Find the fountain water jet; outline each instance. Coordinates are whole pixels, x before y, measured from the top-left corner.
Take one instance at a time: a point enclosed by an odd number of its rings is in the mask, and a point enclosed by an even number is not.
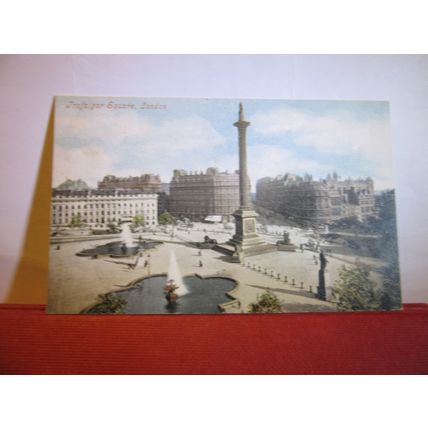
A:
[[[170,252],[170,260],[167,278],[169,280],[173,280],[178,288],[175,292],[178,296],[182,296],[188,293],[189,291],[184,282],[176,259],[175,253],[172,249]]]
[[[123,223],[122,226],[121,239],[128,248],[136,247],[138,245],[134,243],[134,241],[128,223]]]

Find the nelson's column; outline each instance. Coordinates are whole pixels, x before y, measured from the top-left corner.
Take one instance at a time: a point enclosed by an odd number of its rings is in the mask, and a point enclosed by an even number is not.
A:
[[[232,246],[238,250],[244,256],[255,255],[272,251],[276,251],[276,246],[265,242],[256,234],[256,221],[257,213],[251,209],[250,187],[247,172],[246,131],[251,122],[245,121],[242,103],[239,104],[239,120],[233,125],[238,128],[239,144],[239,161],[240,205],[239,209],[233,213],[235,220],[235,234],[231,240],[224,247]]]

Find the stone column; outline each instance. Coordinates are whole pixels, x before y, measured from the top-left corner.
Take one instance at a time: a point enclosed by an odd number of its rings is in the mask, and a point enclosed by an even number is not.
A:
[[[249,183],[247,171],[246,134],[246,128],[251,124],[245,121],[242,104],[239,105],[239,120],[233,125],[238,128],[239,144],[239,162],[240,184],[240,208],[232,215],[235,219],[235,234],[223,247],[217,246],[223,249],[226,253],[231,255],[236,253],[240,254],[239,260],[246,256],[261,254],[267,252],[276,251],[276,246],[265,242],[257,235],[256,226],[256,221],[257,213],[251,209],[251,202],[249,188]]]
[[[242,103],[240,103],[239,108],[239,120],[233,125],[238,128],[239,144],[239,164],[240,186],[240,208],[250,208],[250,202],[249,185],[247,171],[247,163],[246,140],[246,128],[250,126],[250,122],[245,121]]]

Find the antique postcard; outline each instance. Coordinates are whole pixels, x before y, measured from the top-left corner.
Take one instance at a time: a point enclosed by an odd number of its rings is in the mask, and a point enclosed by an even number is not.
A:
[[[319,101],[232,99],[117,98],[62,96],[55,100],[54,159],[52,184],[48,313],[80,314],[286,313],[291,312],[394,310],[401,308],[392,154],[389,127],[389,103],[384,101]]]

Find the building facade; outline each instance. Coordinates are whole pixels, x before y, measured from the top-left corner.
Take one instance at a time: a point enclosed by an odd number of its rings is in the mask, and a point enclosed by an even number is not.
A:
[[[161,180],[159,175],[149,174],[142,174],[141,176],[117,177],[113,175],[109,175],[105,176],[102,180],[98,182],[98,190],[115,190],[119,189],[138,190],[143,193],[157,193],[161,191]]]
[[[137,190],[85,190],[81,191],[59,190],[53,189],[52,193],[51,210],[51,226],[64,226],[69,225],[78,220],[89,225],[106,225],[110,223],[117,224],[123,221],[132,219],[135,215],[143,215],[144,217],[146,226],[156,226],[158,217],[157,204],[158,194],[143,193]]]
[[[235,173],[220,172],[214,168],[208,168],[205,173],[199,172],[194,173],[181,170],[174,170],[173,177],[170,184],[169,207],[172,215],[179,218],[188,218],[194,220],[202,220],[206,217],[212,215],[219,215],[227,217],[237,210],[239,206],[239,175]]]
[[[112,175],[108,175],[98,182],[98,190],[134,190],[143,193],[149,193],[151,194],[156,193],[158,196],[158,213],[162,213],[169,210],[169,184],[162,183],[159,175],[149,174],[142,174],[141,176],[119,177]]]
[[[376,215],[374,187],[372,178],[351,180],[353,179],[340,180],[337,173],[315,182],[310,176],[300,177],[288,174],[274,178],[265,177],[259,180],[256,187],[256,201],[257,205],[279,213],[295,221],[305,223],[325,224],[344,218],[355,217],[360,220]]]

